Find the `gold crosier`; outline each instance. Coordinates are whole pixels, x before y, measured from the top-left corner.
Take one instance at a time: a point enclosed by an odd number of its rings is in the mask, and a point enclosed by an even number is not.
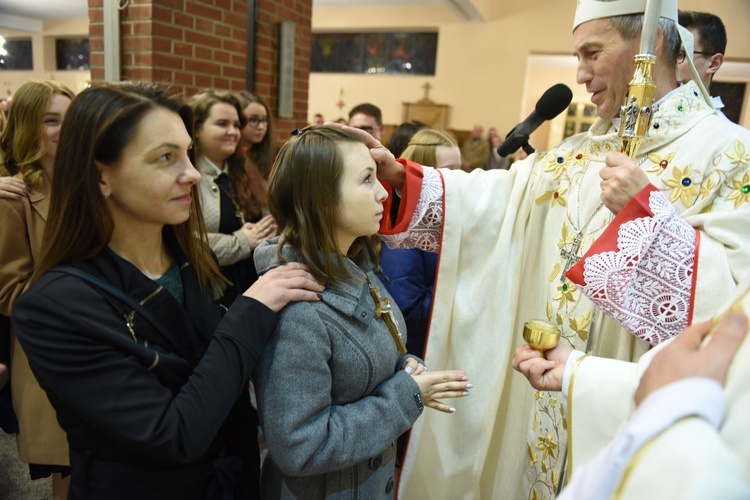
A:
[[[653,66],[656,60],[654,50],[661,9],[661,0],[647,0],[645,8],[639,53],[633,58],[636,66],[633,77],[628,86],[628,95],[624,104],[621,108],[621,122],[618,134],[621,142],[622,151],[634,160],[643,140],[648,134],[653,114],[653,107],[655,87],[652,75]]]

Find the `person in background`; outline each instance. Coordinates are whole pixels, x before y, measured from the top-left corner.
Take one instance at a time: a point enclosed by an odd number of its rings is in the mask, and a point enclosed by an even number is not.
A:
[[[348,125],[365,131],[380,141],[382,138],[384,130],[382,119],[382,113],[379,107],[369,103],[362,103],[352,108],[349,113]]]
[[[490,148],[490,153],[484,166],[485,170],[501,169],[508,170],[510,161],[508,157],[502,157],[497,153],[497,148],[502,144],[503,140],[498,134],[496,129],[493,127],[488,130],[488,141]]]
[[[273,137],[273,126],[268,106],[263,98],[256,94],[249,91],[244,90],[236,93],[242,108],[242,113],[246,120],[246,124],[242,129],[240,145],[246,156],[261,173],[264,179],[268,176],[276,150]]]
[[[723,63],[727,42],[727,36],[725,26],[719,17],[711,13],[679,10],[678,15],[678,23],[693,34],[693,56],[692,61],[706,89],[709,90],[714,76]],[[691,78],[690,60],[683,45],[678,60],[678,64],[681,80],[688,82]],[[720,109],[724,106],[720,97],[712,97],[715,109]]]
[[[247,160],[238,146],[245,119],[240,103],[233,93],[209,90],[191,97],[190,104],[194,114],[196,167],[201,172],[200,187],[201,205],[211,247],[216,256],[225,276],[231,283],[222,301],[227,306],[257,279],[251,253],[262,240],[276,234],[275,220],[267,213],[266,195],[262,175],[254,163]],[[261,112],[256,103],[255,112]]]
[[[429,126],[419,121],[405,122],[396,127],[391,134],[386,146],[396,158],[400,158],[414,134],[419,130],[420,130]]]
[[[326,122],[322,114],[318,113],[316,113],[313,118],[312,123],[312,125],[322,125]]]
[[[193,499],[258,498],[259,451],[254,429],[246,427],[249,417],[237,398],[248,398],[247,381],[276,324],[278,312],[291,300],[316,300],[323,287],[298,263],[279,267],[248,288],[226,312],[216,301],[226,283],[208,245],[197,190],[200,174],[190,162],[192,119],[190,107],[155,86],[130,82],[118,84],[96,84],[80,93],[70,106],[60,136],[42,259],[37,263],[33,285],[15,302],[13,324],[34,372],[51,400],[69,442],[72,476],[69,499],[90,498],[155,500],[166,498]]]
[[[13,99],[7,126],[0,136],[0,172],[4,175],[13,175],[12,179],[30,187],[17,197],[0,199],[0,314],[10,318],[18,298],[28,289],[32,275],[42,255],[42,240],[49,213],[49,198],[54,178],[55,159],[58,148],[61,124],[75,94],[63,84],[53,80],[27,82],[17,89]],[[61,428],[49,400],[31,371],[27,356],[10,328],[11,397],[18,424],[17,440],[19,459],[28,464],[31,478],[35,479],[52,476],[52,494],[54,498],[66,498],[70,484],[68,447],[65,433]]]
[[[483,127],[480,125],[475,125],[472,130],[472,134],[462,143],[460,149],[463,162],[462,169],[469,172],[475,169],[484,167],[490,154],[488,141],[483,138]]]
[[[451,414],[454,410],[441,399],[467,396],[471,385],[464,371],[429,372],[415,357],[403,354],[398,344],[403,341],[404,323],[398,308],[390,306],[388,294],[374,273],[378,263],[375,241],[387,194],[375,176],[376,166],[361,138],[328,125],[307,128],[282,146],[269,179],[269,205],[282,230],[280,237],[264,243],[256,250],[256,264],[261,274],[287,262],[304,262],[319,281],[327,283],[321,301],[309,308],[295,303],[283,311],[279,327],[263,355],[254,378],[261,421],[269,452],[263,467],[261,486],[263,499],[290,498],[393,498],[396,439],[411,427],[426,406]]]

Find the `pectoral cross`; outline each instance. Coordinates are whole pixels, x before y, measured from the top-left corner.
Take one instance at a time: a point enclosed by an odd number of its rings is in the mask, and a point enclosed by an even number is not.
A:
[[[368,280],[369,290],[376,306],[375,314],[374,315],[376,319],[382,318],[386,324],[396,345],[401,355],[406,354],[407,351],[401,336],[396,318],[391,306],[389,298],[382,299],[378,290]]]
[[[566,278],[565,274],[567,273],[569,269],[579,261],[578,253],[582,239],[580,234],[576,234],[573,240],[572,245],[570,250],[567,250],[564,248],[561,249],[560,254],[566,260],[564,268],[562,272],[560,281],[565,282]]]

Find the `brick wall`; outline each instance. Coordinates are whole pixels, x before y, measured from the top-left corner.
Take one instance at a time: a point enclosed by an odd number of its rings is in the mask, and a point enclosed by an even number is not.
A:
[[[279,145],[287,140],[293,128],[301,128],[307,125],[308,96],[311,50],[311,30],[312,0],[258,0],[258,17],[256,36],[255,91],[266,99],[274,118],[275,131]],[[279,25],[280,21],[291,21],[295,23],[294,106],[293,119],[277,119],[276,112],[278,108],[279,58]]]
[[[121,14],[121,79],[150,81],[168,83],[187,97],[205,88],[241,90],[246,88],[247,33],[249,9],[247,0],[132,0]],[[309,80],[312,0],[255,0],[258,4],[255,44],[255,80],[253,89],[267,100],[274,120],[277,138],[281,143],[288,138],[290,130],[306,125]],[[295,45],[294,113],[292,119],[279,120],[275,114],[278,106],[279,24],[282,20],[296,22]],[[103,0],[89,0],[91,63],[92,82],[104,79]]]

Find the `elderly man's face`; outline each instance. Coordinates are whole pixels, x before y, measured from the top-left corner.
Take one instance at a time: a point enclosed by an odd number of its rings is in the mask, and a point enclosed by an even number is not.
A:
[[[608,19],[597,19],[580,24],[573,33],[575,54],[578,60],[577,82],[585,85],[588,92],[592,94],[591,102],[596,105],[598,117],[605,119],[611,119],[617,115],[627,96],[628,84],[632,78],[635,67],[633,59],[638,50],[639,39],[624,41]]]

